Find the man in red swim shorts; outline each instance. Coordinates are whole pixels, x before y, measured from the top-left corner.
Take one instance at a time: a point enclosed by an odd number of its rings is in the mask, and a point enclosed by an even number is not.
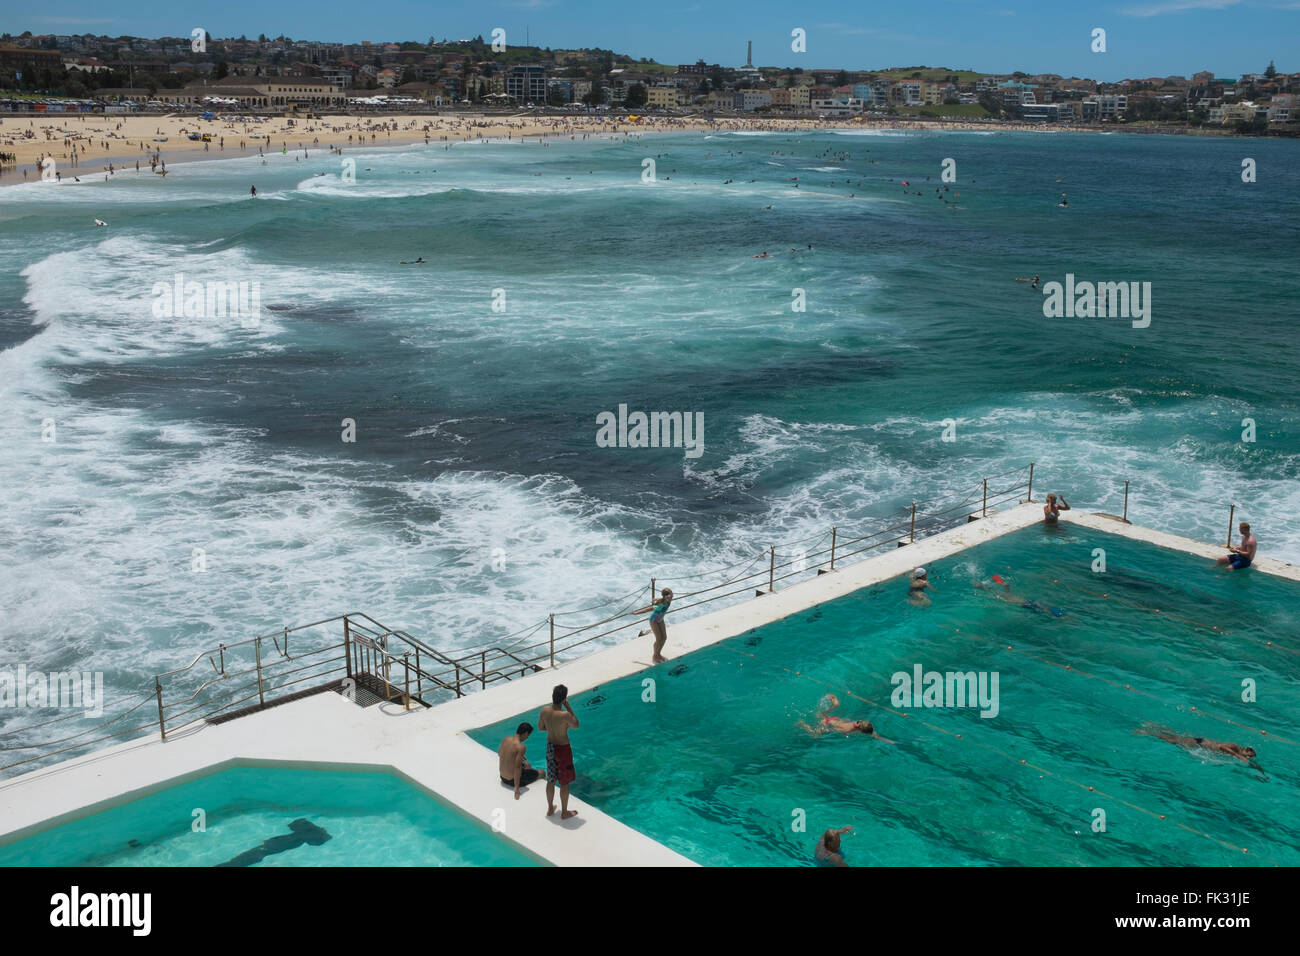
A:
[[[560,785],[561,801],[561,821],[577,815],[577,811],[570,811],[568,807],[569,787],[576,777],[568,734],[570,729],[579,727],[579,721],[567,699],[567,687],[559,685],[553,689],[552,704],[542,708],[538,723],[539,729],[547,733],[546,759],[547,763],[547,816],[553,815],[556,809],[554,799],[556,785]]]

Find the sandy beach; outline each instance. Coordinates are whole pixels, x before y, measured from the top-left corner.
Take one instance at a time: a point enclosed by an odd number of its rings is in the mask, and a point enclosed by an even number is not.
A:
[[[0,118],[0,153],[13,154],[17,163],[4,166],[0,185],[28,181],[39,176],[37,163],[50,156],[59,174],[105,173],[111,163],[117,170],[138,163],[145,168],[154,156],[165,163],[269,153],[384,145],[500,139],[576,140],[653,132],[797,130],[855,128],[921,130],[1054,130],[1062,127],[1021,124],[894,120],[665,117],[642,117],[632,122],[624,117],[457,114],[381,116],[323,115],[315,119],[272,117],[260,120],[200,119],[193,114],[143,115],[61,114],[46,115],[7,114]],[[190,133],[209,134],[212,142],[190,140]]]

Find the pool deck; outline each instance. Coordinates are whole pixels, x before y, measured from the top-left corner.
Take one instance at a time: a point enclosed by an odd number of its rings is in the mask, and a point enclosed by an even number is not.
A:
[[[132,741],[0,782],[0,843],[176,783],[234,762],[261,762],[336,769],[351,767],[391,768],[543,860],[562,866],[694,866],[693,862],[580,800],[580,783],[569,804],[580,813],[568,822],[545,816],[545,783],[528,786],[518,802],[498,780],[496,754],[468,737],[468,731],[540,708],[550,697],[551,686],[563,681],[574,694],[644,670],[651,670],[648,635],[432,708],[405,710],[391,703],[363,709],[334,693],[323,693],[214,726],[200,722],[174,732],[165,743],[153,737]],[[671,625],[666,653],[673,659],[904,573],[915,566],[951,556],[1042,520],[1042,503],[1030,501],[964,525],[785,587],[742,603]],[[1223,554],[1223,548],[1127,524],[1115,518],[1074,510],[1062,517],[1082,526],[1209,558]],[[1300,582],[1300,567],[1260,557],[1252,568]],[[533,765],[544,765],[542,741],[535,735],[529,746]]]

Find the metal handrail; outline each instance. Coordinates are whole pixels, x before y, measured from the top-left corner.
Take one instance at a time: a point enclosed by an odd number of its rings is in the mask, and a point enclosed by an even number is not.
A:
[[[354,611],[252,637],[198,653],[189,663],[154,676],[154,691],[141,696],[132,708],[89,731],[56,741],[0,750],[30,750],[68,741],[108,726],[155,698],[158,719],[64,748],[0,766],[1,770],[152,728],[164,741],[179,726],[269,707],[306,691],[339,689],[344,679],[366,675],[383,684],[408,709],[413,701],[427,706],[429,693],[454,693],[458,698],[471,689],[535,672],[584,646],[642,625],[641,619],[624,620],[647,589],[641,588],[603,604],[563,613],[584,613],[634,599],[614,614],[577,627],[560,626],[562,633],[557,641],[555,616],[519,631],[525,641],[550,621],[546,639],[518,647],[489,646],[457,657],[443,653],[404,630],[388,628],[364,612]],[[992,489],[987,478],[974,491],[949,494],[927,503],[927,507],[946,506],[930,512],[920,511],[914,503],[903,517],[887,519],[886,526],[855,536],[838,528],[766,548],[757,558],[693,576],[697,578],[746,567],[737,577],[680,594],[673,608],[678,612],[753,592],[769,593],[778,582],[835,569],[853,557],[893,544],[901,545],[972,514],[972,503],[984,512],[1019,495],[1026,485],[1023,479],[1004,488]],[[301,642],[305,633],[341,626],[343,636],[306,644],[295,654],[290,652],[291,638]],[[802,554],[783,550],[813,540],[820,546],[829,534],[832,545]],[[216,674],[204,676],[194,670],[206,659]],[[254,660],[247,667],[234,661],[251,648]],[[1030,464],[1027,500],[1032,492],[1033,468]],[[1025,467],[993,477],[1024,474]],[[652,577],[649,590],[652,602],[657,588]],[[264,653],[267,642],[277,653]]]

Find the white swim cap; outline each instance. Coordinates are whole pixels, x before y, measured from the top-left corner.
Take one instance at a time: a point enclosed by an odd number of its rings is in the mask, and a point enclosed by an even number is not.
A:
[[[925,577],[927,573],[926,569],[923,567],[917,567],[912,571],[913,577]]]

